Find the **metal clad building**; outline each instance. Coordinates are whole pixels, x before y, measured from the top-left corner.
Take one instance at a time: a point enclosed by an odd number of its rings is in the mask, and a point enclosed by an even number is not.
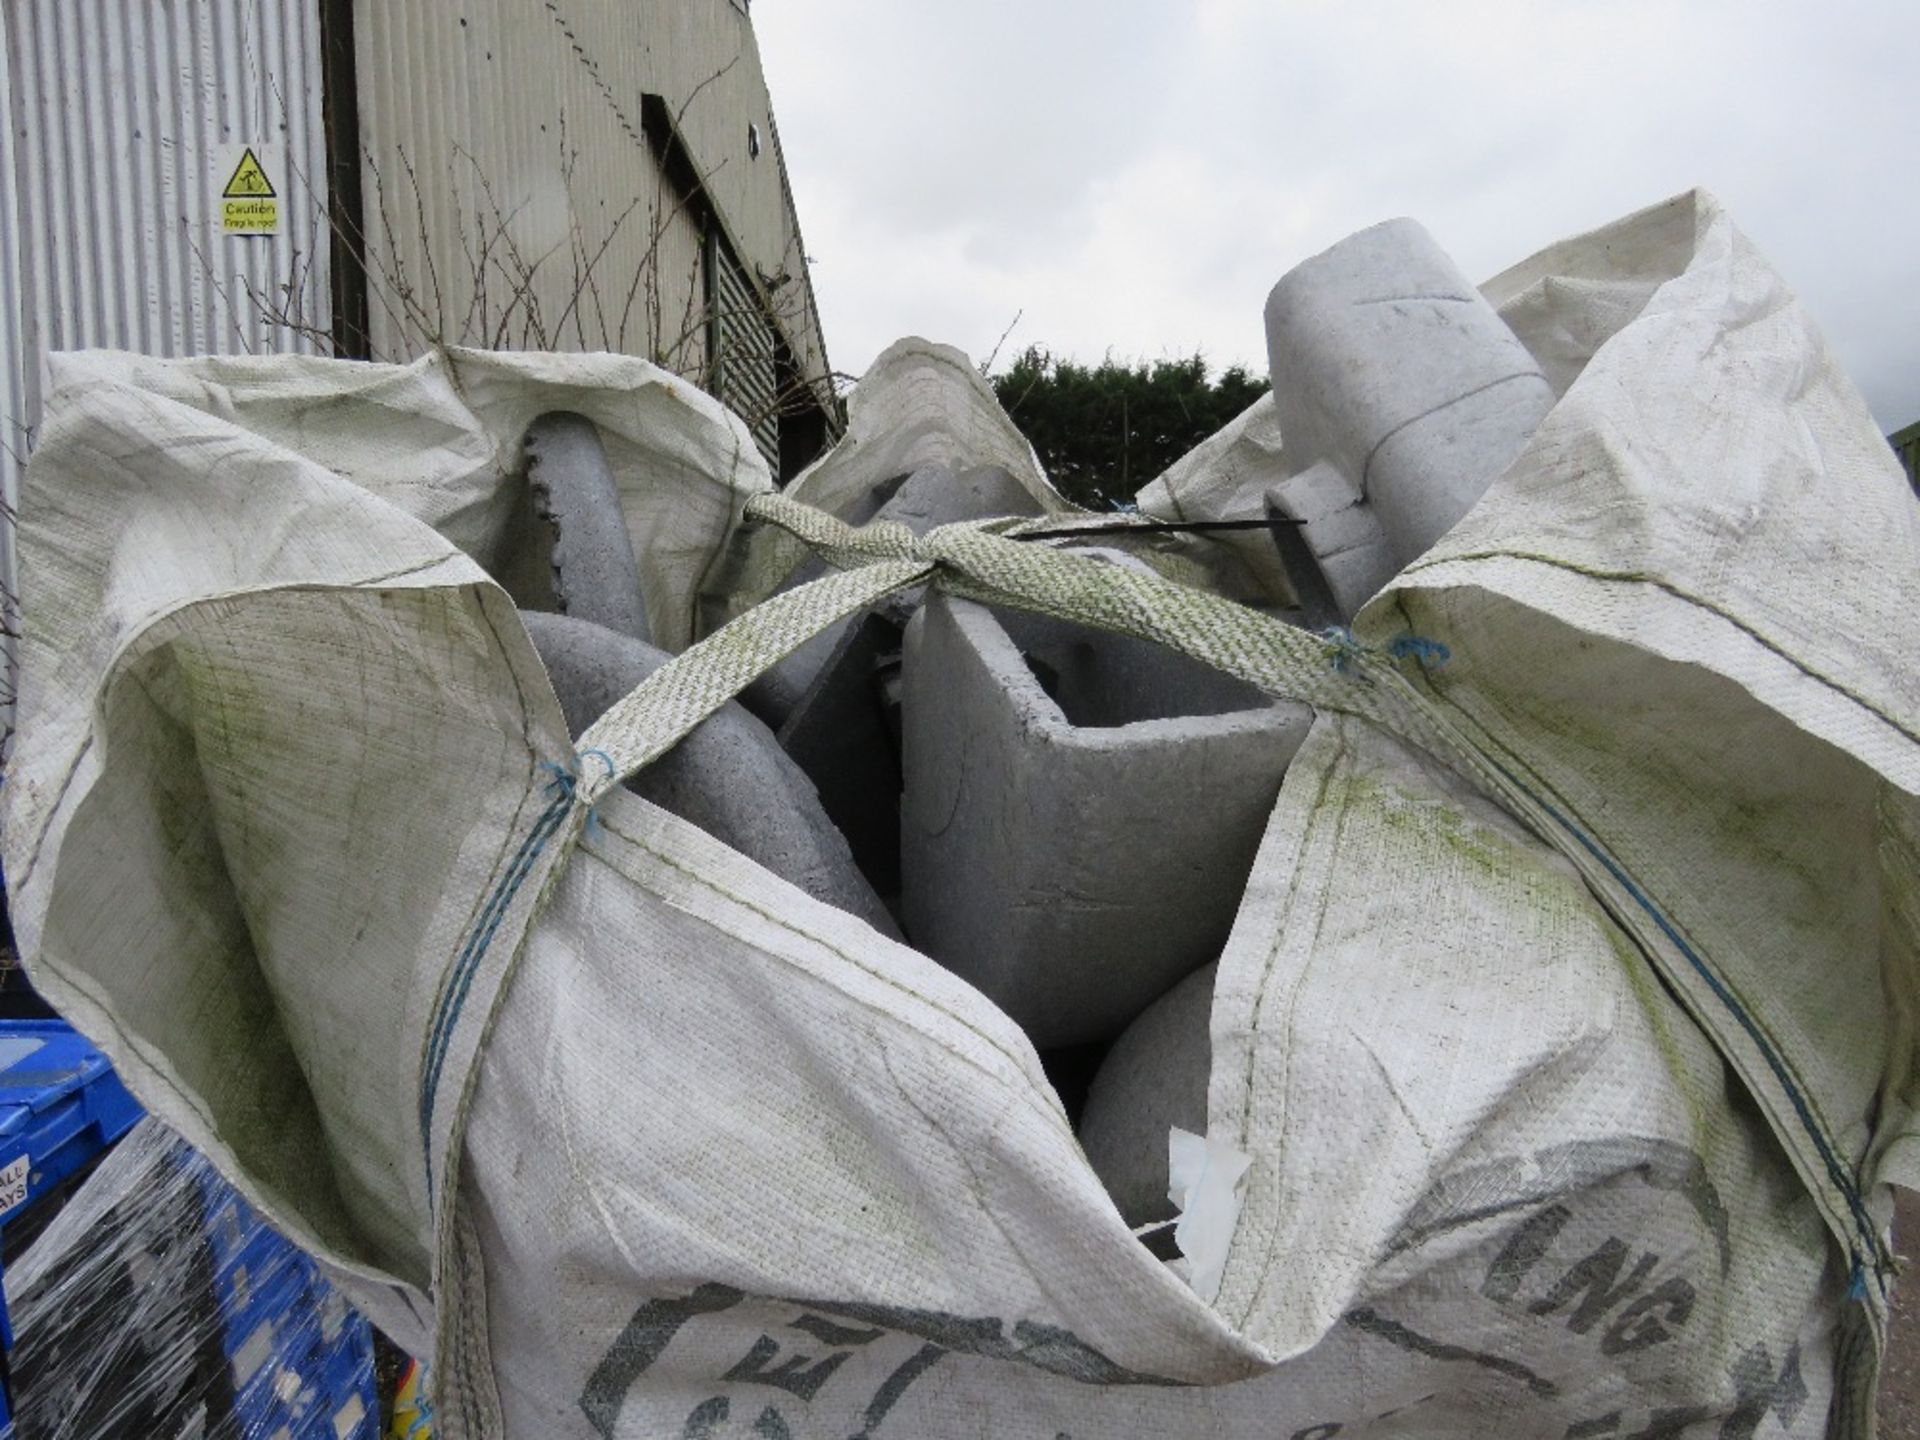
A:
[[[16,175],[11,70],[6,58],[9,29],[5,10],[0,10],[0,711],[11,712],[17,663],[16,637],[19,625],[16,585],[15,515],[27,446],[25,381],[28,362],[23,338],[18,224],[13,185],[5,180]]]
[[[437,345],[617,351],[649,357],[713,391],[743,415],[778,473],[793,474],[838,428],[838,409],[753,28],[741,0],[461,0],[0,0],[0,352],[0,491],[11,504],[40,410],[41,365],[47,351],[107,346],[160,355],[302,351],[404,361]],[[271,189],[272,234],[236,233],[235,195]],[[268,181],[241,187],[235,157],[256,148]],[[0,537],[0,589],[13,593],[11,526]]]
[[[1889,440],[1906,472],[1911,485],[1920,494],[1920,422],[1916,422],[1891,435]]]
[[[627,350],[711,382],[712,248],[731,262],[770,325],[790,376],[812,380],[824,410],[833,410],[824,347],[753,31],[738,0],[684,0],[656,7],[596,0],[140,0],[0,0],[11,164],[0,256],[18,287],[3,324],[21,326],[25,361],[45,350],[107,344],[158,354],[317,349],[403,360],[437,343]],[[273,236],[222,234],[216,221],[228,145],[272,144],[281,221]],[[17,365],[31,419],[38,364]],[[354,172],[330,204],[328,180]]]
[[[161,355],[322,349],[332,314],[326,256],[326,170],[318,79],[318,14],[307,0],[0,0],[0,102],[6,130],[0,148],[0,419],[0,484],[10,521],[0,528],[0,589],[13,622],[14,536],[10,518],[40,410],[42,357],[50,350],[114,346]],[[226,236],[213,227],[226,145],[269,145],[277,167],[310,176],[310,184],[285,185],[278,236]],[[12,674],[11,622],[5,647],[7,676]]]
[[[777,471],[794,469],[796,448],[823,440],[834,408],[826,358],[753,31],[744,6],[725,0],[639,6],[602,0],[467,0],[460,5],[361,2],[351,7],[363,186],[366,327],[371,354],[403,359],[435,344],[622,350],[644,355],[710,387],[748,420]],[[753,329],[754,364],[719,354],[716,339]]]
[[[158,355],[316,350],[332,320],[327,271],[326,168],[318,77],[318,18],[309,0],[5,0],[13,153],[10,240],[17,246],[28,416],[37,411],[39,353],[110,345]],[[274,146],[282,219],[278,235],[225,235],[216,225],[225,146]]]

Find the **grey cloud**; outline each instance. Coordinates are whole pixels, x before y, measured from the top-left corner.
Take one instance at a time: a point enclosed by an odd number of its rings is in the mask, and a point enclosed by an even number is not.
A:
[[[1190,352],[1264,368],[1259,302],[1283,269],[1357,228],[1398,213],[1420,217],[1472,274],[1488,276],[1551,242],[1701,183],[1714,190],[1819,318],[1886,428],[1920,418],[1920,189],[1910,179],[1920,95],[1908,72],[1920,45],[1920,6],[1889,0],[1820,7],[1739,0],[1467,1],[1441,6],[1409,0],[1363,5],[1234,0],[1160,4],[1053,0],[940,7],[762,0],[755,13],[836,364],[857,371],[895,334],[921,328],[985,354],[1017,308],[1027,312],[1013,345],[1032,339],[1077,355]]]
[[[987,0],[966,6],[862,5],[828,2],[782,20],[807,30],[795,48],[832,36],[835,62],[820,92],[781,82],[779,41],[786,33],[758,18],[773,84],[785,134],[791,113],[832,138],[831,168],[864,179],[862,211],[874,221],[911,235],[960,223],[971,229],[1048,227],[1089,185],[1118,165],[1157,127],[1162,97],[1153,84],[1156,68],[1181,36],[1170,10],[1148,24],[1089,24],[1084,7]],[[823,61],[812,60],[806,70],[819,75]]]

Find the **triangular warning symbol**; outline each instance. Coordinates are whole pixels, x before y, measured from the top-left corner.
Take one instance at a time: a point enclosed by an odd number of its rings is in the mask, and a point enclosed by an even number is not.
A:
[[[247,147],[222,193],[224,199],[276,198],[276,193],[264,169],[251,147]]]

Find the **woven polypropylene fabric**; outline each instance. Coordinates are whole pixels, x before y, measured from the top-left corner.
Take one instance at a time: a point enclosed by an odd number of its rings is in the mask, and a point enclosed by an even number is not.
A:
[[[740,450],[740,425],[669,377],[618,357],[451,357],[417,367],[91,357],[62,362],[22,509],[26,678],[3,837],[15,926],[34,978],[108,1050],[130,1085],[329,1266],[380,1323],[438,1351],[449,1436],[588,1440],[659,1434],[859,1435],[1657,1433],[1685,1424],[1802,1436],[1864,1422],[1890,1265],[1880,1223],[1887,1180],[1915,1177],[1914,1021],[1920,948],[1920,722],[1899,619],[1920,610],[1920,520],[1864,409],[1800,307],[1709,198],[1693,195],[1537,257],[1494,287],[1560,401],[1489,498],[1340,635],[1308,635],[1212,595],[1021,537],[1061,523],[855,528],[770,487]],[[903,586],[920,585],[1161,642],[1319,712],[1284,781],[1216,973],[1206,1138],[1248,1160],[1219,1290],[1205,1301],[1137,1244],[1088,1166],[1032,1045],[978,990],[616,785],[809,635]],[[527,418],[562,402],[609,432],[654,620],[678,648],[711,616],[744,610],[617,705],[575,750],[508,593],[488,577],[513,510],[512,449]],[[863,435],[819,471],[846,486],[887,481],[900,456],[1016,462],[978,384],[940,357],[909,366],[920,435]],[[845,571],[751,607],[803,546]]]

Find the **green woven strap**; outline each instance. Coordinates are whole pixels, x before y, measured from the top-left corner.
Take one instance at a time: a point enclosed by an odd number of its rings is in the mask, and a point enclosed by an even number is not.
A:
[[[1858,1275],[1889,1275],[1892,1262],[1837,1145],[1808,1107],[1795,1068],[1750,1021],[1748,1009],[1714,964],[1673,927],[1660,905],[1609,852],[1536,784],[1483,751],[1389,657],[1342,634],[1314,635],[1212,594],[1142,572],[1017,538],[1024,530],[1060,528],[1059,519],[970,521],[916,536],[897,524],[876,524],[856,529],[801,503],[772,494],[748,502],[746,519],[779,526],[843,571],[767,600],[663,667],[602,717],[581,739],[581,752],[599,751],[608,762],[582,781],[579,798],[586,804],[666,751],[753,679],[809,639],[894,590],[924,582],[953,595],[1155,641],[1248,682],[1270,696],[1364,718],[1461,773],[1562,854],[1641,949],[1754,1094]],[[1884,1307],[1883,1290],[1874,1287],[1875,1315]]]
[[[864,610],[892,591],[929,579],[931,564],[905,558],[877,559],[859,569],[837,574],[767,600],[661,667],[590,726],[578,741],[579,754],[606,756],[607,765],[581,780],[581,798],[589,802],[662,755],[771,666],[841,618]]]
[[[891,522],[855,528],[801,503],[772,494],[754,498],[746,508],[747,519],[777,525],[803,541],[842,572],[771,598],[672,660],[602,716],[580,739],[581,754],[597,752],[608,760],[583,782],[587,802],[663,754],[753,679],[814,636],[894,590],[925,582],[956,596],[1038,613],[1163,644],[1252,684],[1271,696],[1371,718],[1424,748],[1471,757],[1463,742],[1388,661],[1345,640],[1314,635],[1222,598],[1141,571],[1014,538],[1024,528],[1057,522],[973,521],[940,527],[921,537]]]

